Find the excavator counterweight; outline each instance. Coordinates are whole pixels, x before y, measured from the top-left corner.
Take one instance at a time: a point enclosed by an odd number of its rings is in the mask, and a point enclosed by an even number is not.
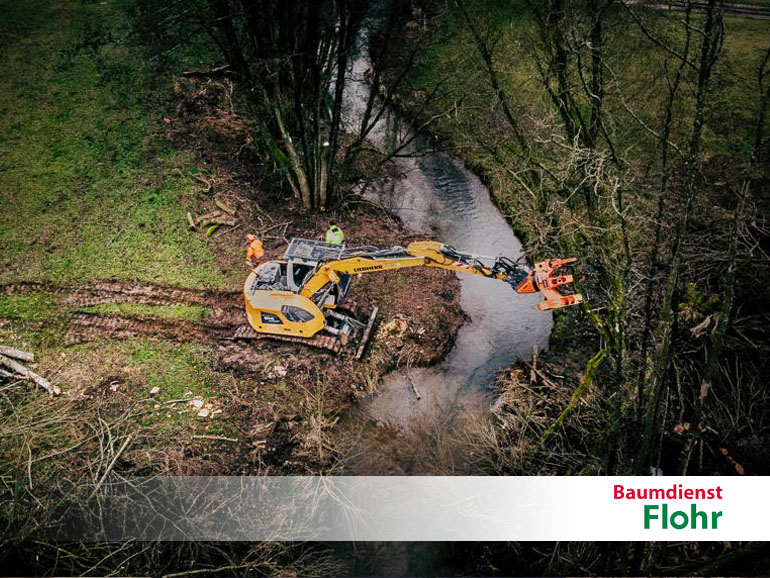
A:
[[[544,299],[535,307],[543,311],[574,305],[584,300],[580,294],[562,295],[556,288],[573,282],[572,275],[555,273],[563,266],[574,263],[575,259],[553,259],[537,263],[532,271],[503,256],[492,258],[460,252],[450,246],[434,241],[411,242],[406,248],[347,247],[306,239],[294,238],[290,243],[282,259],[261,264],[248,276],[244,286],[245,307],[250,328],[239,329],[235,338],[255,338],[266,337],[318,346],[337,352],[346,345],[354,345],[357,349],[356,358],[361,356],[372,331],[377,308],[368,319],[359,320],[347,298],[353,276],[378,272],[425,266],[472,274],[506,282],[519,294],[543,293]]]

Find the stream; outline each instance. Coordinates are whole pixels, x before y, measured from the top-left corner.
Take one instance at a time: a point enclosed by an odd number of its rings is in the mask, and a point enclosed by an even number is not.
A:
[[[468,416],[488,411],[496,373],[521,358],[529,358],[533,346],[546,349],[552,325],[552,314],[535,310],[540,295],[518,295],[505,283],[472,275],[460,274],[462,307],[468,318],[457,335],[456,343],[444,360],[435,366],[397,370],[387,375],[374,397],[361,401],[351,417],[354,429],[357,425],[364,431],[373,424],[384,424],[406,430],[417,424],[437,423],[450,424]],[[492,201],[489,192],[477,176],[465,168],[460,160],[442,152],[429,152],[426,136],[417,134],[394,110],[386,110],[367,138],[383,149],[391,151],[403,147],[394,161],[403,177],[377,187],[366,194],[399,216],[411,231],[429,234],[461,251],[492,257],[502,254],[513,259],[520,257],[523,247]],[[371,64],[368,54],[367,28],[363,28],[359,41],[359,52],[345,88],[345,123],[348,130],[359,131],[371,89],[366,77]],[[394,436],[378,436],[377,444],[366,444],[367,452],[380,453],[382,460],[368,458],[350,466],[353,474],[409,474],[409,467],[394,460],[387,444]],[[431,473],[430,464],[421,463],[420,473]],[[421,394],[419,400],[412,389],[412,383]]]
[[[363,400],[347,415],[344,436],[352,446],[344,463],[346,475],[468,474],[456,467],[462,460],[462,445],[457,443],[457,433],[467,420],[488,416],[497,371],[531,355],[532,347],[546,349],[553,322],[551,314],[534,309],[540,295],[518,295],[505,283],[468,274],[460,274],[462,307],[467,317],[449,354],[435,367],[405,368],[387,374],[373,397]],[[493,203],[486,187],[459,159],[442,152],[431,152],[427,136],[419,134],[392,109],[386,109],[367,139],[388,152],[403,147],[394,161],[403,177],[368,191],[366,196],[396,213],[410,230],[444,242],[464,252],[493,257],[501,254],[513,259],[521,257],[522,245]],[[354,575],[393,576],[453,574],[448,546],[440,543],[412,543],[390,542],[336,545],[352,562]],[[365,116],[371,88],[366,78],[371,65],[368,53],[367,27],[363,28],[358,41],[360,47],[344,91],[345,130],[357,134]],[[412,387],[420,392],[419,400]]]

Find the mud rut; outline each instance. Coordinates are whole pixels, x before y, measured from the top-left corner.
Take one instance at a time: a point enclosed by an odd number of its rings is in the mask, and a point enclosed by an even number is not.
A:
[[[167,285],[129,281],[96,281],[85,285],[59,286],[41,283],[13,283],[0,285],[0,295],[51,294],[60,306],[68,310],[64,345],[72,345],[104,338],[121,339],[148,337],[171,339],[182,342],[196,342],[219,348],[220,367],[248,371],[253,367],[254,350],[288,346],[268,338],[260,339],[247,324],[243,307],[243,295],[238,291],[198,290]],[[207,318],[200,322],[147,315],[89,312],[80,309],[96,305],[123,303],[156,306],[201,306],[209,309]]]

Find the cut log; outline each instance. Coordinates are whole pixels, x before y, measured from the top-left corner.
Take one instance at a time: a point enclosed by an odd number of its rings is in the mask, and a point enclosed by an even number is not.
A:
[[[237,223],[237,219],[221,216],[198,221],[199,226],[203,228],[207,228],[213,226],[223,226],[234,227]]]
[[[233,218],[222,216],[214,217],[206,220],[206,225],[213,225],[213,224],[229,226],[234,226],[237,224],[237,220]]]
[[[34,362],[34,354],[24,351],[16,349],[11,347],[0,345],[0,355],[2,355],[23,361],[30,362]]]
[[[200,226],[205,226],[204,223],[214,218],[221,216],[222,212],[218,210],[199,216],[195,218],[195,222]]]
[[[48,380],[37,374],[10,358],[0,355],[0,364],[11,369],[22,377],[33,381],[42,387],[52,395],[57,395],[61,393],[60,387],[51,384]]]
[[[215,198],[214,202],[217,207],[226,213],[234,217],[236,214],[236,210],[225,203],[225,202]]]

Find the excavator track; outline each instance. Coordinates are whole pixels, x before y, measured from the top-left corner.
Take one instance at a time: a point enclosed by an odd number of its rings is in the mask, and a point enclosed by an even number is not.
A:
[[[237,328],[232,337],[233,340],[257,340],[266,339],[285,342],[298,343],[322,349],[328,350],[334,353],[339,353],[342,348],[342,342],[335,336],[317,334],[311,338],[307,338],[270,334],[263,334],[257,333],[254,329],[247,325],[242,325]]]
[[[361,311],[361,307],[353,300],[347,300],[337,308],[337,311],[341,312],[350,316],[357,320]]]

